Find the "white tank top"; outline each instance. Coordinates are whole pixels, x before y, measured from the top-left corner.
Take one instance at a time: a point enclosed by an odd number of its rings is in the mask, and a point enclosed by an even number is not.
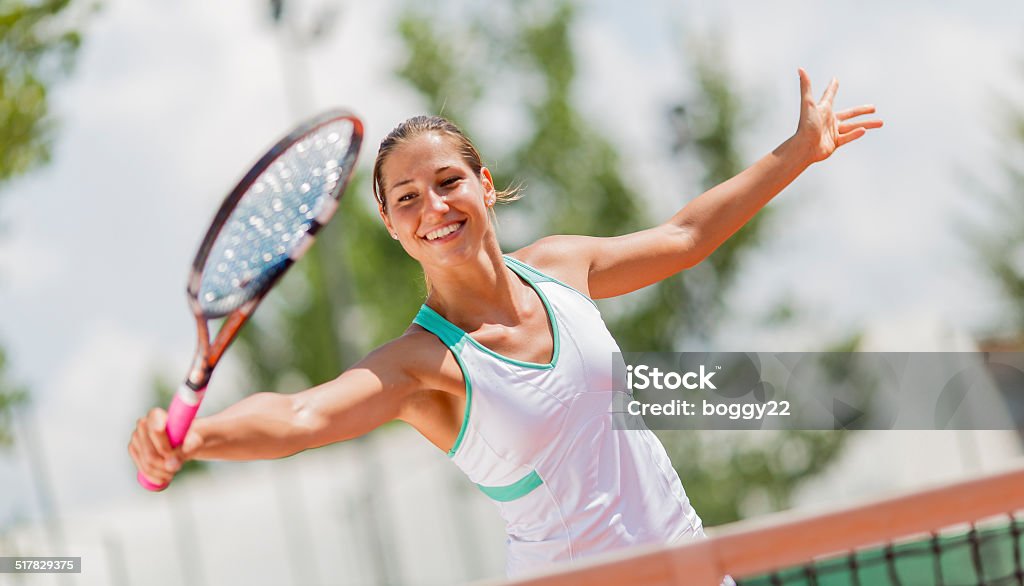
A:
[[[554,561],[574,560],[636,544],[666,543],[688,536],[703,536],[701,520],[694,511],[659,439],[649,430],[614,430],[612,424],[613,389],[626,389],[624,381],[614,381],[613,360],[621,361],[620,351],[593,301],[578,291],[508,256],[505,264],[533,287],[544,303],[553,334],[554,349],[551,364],[530,363],[504,357],[483,346],[424,304],[414,321],[439,337],[450,349],[462,369],[466,386],[466,408],[461,430],[448,456],[497,505],[507,526],[507,575],[514,576]]]

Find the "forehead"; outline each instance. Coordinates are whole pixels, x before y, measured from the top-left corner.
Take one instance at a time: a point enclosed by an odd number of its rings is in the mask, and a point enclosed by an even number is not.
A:
[[[382,170],[387,186],[411,178],[415,175],[423,173],[433,174],[438,168],[445,167],[466,166],[453,139],[430,131],[403,142],[390,152],[382,166]]]

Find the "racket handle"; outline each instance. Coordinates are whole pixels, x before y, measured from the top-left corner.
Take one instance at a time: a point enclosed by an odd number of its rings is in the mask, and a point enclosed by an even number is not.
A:
[[[171,445],[174,449],[181,446],[188,431],[198,411],[205,392],[205,388],[194,390],[183,383],[173,398],[168,410],[166,432]],[[140,471],[137,475],[137,479],[140,485],[150,491],[160,491],[166,488],[167,484],[159,485],[148,480]]]

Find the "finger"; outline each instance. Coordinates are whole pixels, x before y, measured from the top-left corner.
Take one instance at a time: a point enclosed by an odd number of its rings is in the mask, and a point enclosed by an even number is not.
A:
[[[826,89],[822,96],[821,103],[831,105],[837,92],[839,83],[837,78],[833,77],[829,85]]]
[[[165,413],[158,413],[154,416],[152,412],[149,418],[139,420],[133,444],[135,444],[144,460],[147,469],[158,469],[173,473],[180,468],[182,460],[170,447],[164,428],[160,424],[165,417]],[[161,442],[165,444],[161,449]],[[154,423],[159,426],[154,428]]]
[[[147,417],[147,430],[151,441],[157,453],[166,458],[174,456],[174,452],[166,432],[167,413],[161,409],[154,408],[149,413]]]
[[[856,107],[847,109],[835,113],[836,118],[839,120],[846,120],[855,117],[875,113],[875,105],[863,105]]]
[[[837,147],[842,146],[859,138],[865,135],[867,131],[863,128],[858,128],[846,134],[840,134],[836,142]]]
[[[129,445],[129,453],[135,463],[137,470],[143,474],[146,478],[155,484],[161,485],[166,484],[173,478],[173,474],[161,468],[156,462],[160,462],[163,460],[154,460],[147,457],[143,452],[144,450],[136,441]]]
[[[802,100],[813,104],[814,100],[811,88],[811,82],[808,73],[802,67],[798,69],[798,75],[800,80],[801,96]]]
[[[129,446],[129,453],[133,460],[138,471],[154,483],[159,483],[163,482],[157,477],[161,474],[166,474],[166,472],[161,472],[153,468],[148,462],[140,447],[134,443]]]
[[[180,454],[183,462],[191,458],[199,449],[202,446],[203,440],[199,433],[191,429],[190,429],[185,438],[181,447],[178,451]]]
[[[840,134],[847,133],[859,128],[868,129],[875,129],[883,127],[883,121],[878,119],[874,119],[872,120],[868,120],[852,122],[844,122],[837,127]]]
[[[135,450],[139,458],[137,462],[141,469],[155,467],[164,467],[164,457],[159,454],[153,444],[147,419],[140,419],[135,433],[131,445]]]

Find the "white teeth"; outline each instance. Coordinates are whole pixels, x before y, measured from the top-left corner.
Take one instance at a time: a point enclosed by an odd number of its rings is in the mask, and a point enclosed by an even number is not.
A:
[[[455,231],[460,227],[461,227],[462,223],[452,224],[448,226],[441,228],[431,232],[426,235],[426,239],[431,241],[440,238],[449,234]]]

